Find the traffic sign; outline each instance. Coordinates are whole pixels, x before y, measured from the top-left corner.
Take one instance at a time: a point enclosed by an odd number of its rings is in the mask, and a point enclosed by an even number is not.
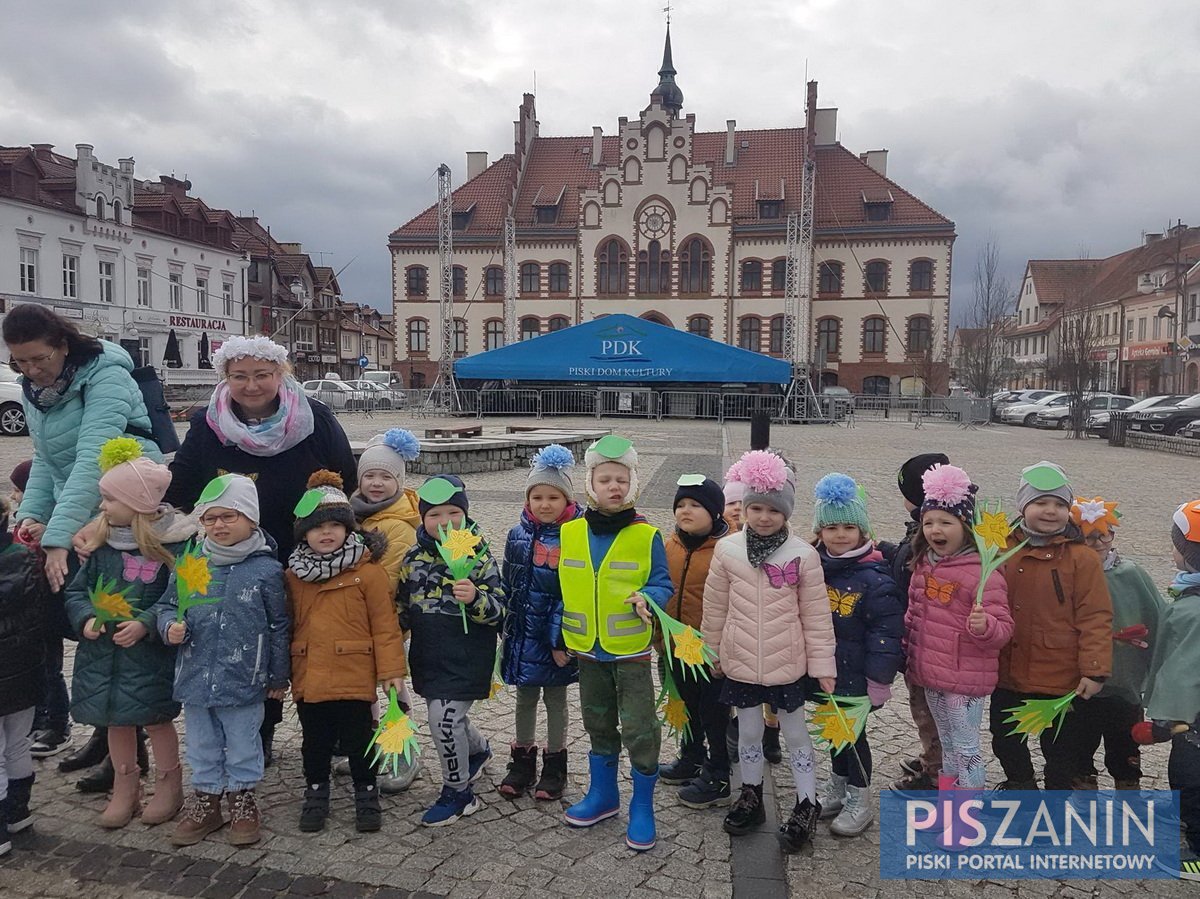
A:
[[[359,366],[364,369],[368,367],[369,363],[369,360],[367,356],[364,355],[359,357],[358,362]]]

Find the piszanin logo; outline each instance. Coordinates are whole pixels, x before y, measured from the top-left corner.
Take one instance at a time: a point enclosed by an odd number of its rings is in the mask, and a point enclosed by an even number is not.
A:
[[[880,877],[887,879],[1144,879],[1177,877],[1180,860],[1179,794],[1168,791],[1063,791],[987,793],[982,791],[898,792],[884,790],[880,799]]]

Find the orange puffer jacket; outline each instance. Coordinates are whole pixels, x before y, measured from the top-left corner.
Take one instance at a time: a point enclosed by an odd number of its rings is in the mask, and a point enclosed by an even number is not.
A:
[[[819,556],[813,547],[792,534],[766,561],[777,569],[779,586],[773,586],[765,570],[749,564],[744,531],[724,537],[716,543],[704,591],[702,625],[705,641],[717,652],[724,675],[737,682],[775,686],[793,683],[806,674],[815,678],[836,677],[835,638],[829,600]]]

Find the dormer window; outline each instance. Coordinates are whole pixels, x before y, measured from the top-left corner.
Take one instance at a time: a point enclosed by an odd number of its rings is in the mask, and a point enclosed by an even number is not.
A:
[[[779,219],[782,215],[782,200],[759,200],[758,204],[759,218],[765,220]]]
[[[557,222],[559,210],[559,206],[538,206],[536,209],[536,222],[539,224],[553,224]]]
[[[894,198],[890,190],[885,188],[874,190],[862,190],[862,199],[866,221],[888,221],[891,217]]]
[[[544,185],[539,188],[532,203],[535,214],[535,223],[540,224],[557,224],[562,199],[565,193],[565,184],[556,192]]]
[[[455,231],[461,231],[466,229],[470,224],[475,208],[475,204],[472,204],[464,210],[456,210],[452,212],[452,229]]]

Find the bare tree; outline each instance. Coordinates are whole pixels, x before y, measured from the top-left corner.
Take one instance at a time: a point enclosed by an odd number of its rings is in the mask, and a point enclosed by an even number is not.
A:
[[[1084,438],[1087,416],[1087,394],[1097,388],[1100,377],[1100,362],[1098,357],[1104,346],[1100,321],[1100,309],[1103,304],[1096,301],[1088,285],[1080,285],[1067,292],[1064,298],[1062,319],[1059,324],[1056,346],[1057,356],[1047,373],[1058,382],[1069,397],[1069,425],[1073,438]]]
[[[913,375],[923,386],[924,395],[928,397],[943,391],[949,392],[947,379],[949,358],[946,336],[946,322],[937,320],[935,303],[931,300],[925,313],[926,318],[929,323],[929,331],[923,343],[915,347],[909,346],[908,360],[912,367]],[[906,335],[906,341],[913,339],[916,335],[910,330]]]
[[[1015,296],[1007,279],[1000,272],[1000,252],[994,238],[980,248],[976,260],[973,303],[968,319],[971,335],[964,340],[964,351],[958,361],[958,376],[974,394],[989,399],[1013,373],[1015,365],[1006,350],[1004,335],[1014,308]]]

